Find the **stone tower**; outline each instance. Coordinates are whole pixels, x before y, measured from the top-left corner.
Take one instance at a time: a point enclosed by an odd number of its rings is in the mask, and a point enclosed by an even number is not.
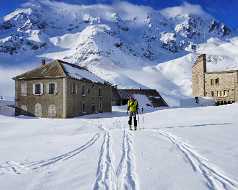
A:
[[[192,68],[192,95],[195,97],[201,97],[205,96],[205,81],[206,63],[206,54],[202,54],[200,55],[199,55],[195,63]]]

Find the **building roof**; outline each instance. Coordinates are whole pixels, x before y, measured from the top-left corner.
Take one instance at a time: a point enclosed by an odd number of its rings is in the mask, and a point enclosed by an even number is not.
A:
[[[77,65],[61,61],[61,63],[66,74],[68,76],[75,79],[82,80],[88,80],[97,83],[103,83],[107,82],[105,81],[89,71],[86,68],[78,66]]]
[[[17,80],[25,80],[34,79],[53,78],[60,78],[69,77],[78,80],[84,80],[96,83],[106,84],[110,84],[109,83],[92,73],[85,68],[83,67],[60,60],[56,60],[52,62],[41,66],[37,68],[17,76],[12,79]]]
[[[131,95],[136,94],[143,94],[149,96],[153,96],[157,97],[156,96],[160,97],[160,95],[158,91],[154,89],[118,89],[118,91],[122,98],[127,98]]]
[[[127,99],[131,96],[134,96],[138,94],[147,96],[148,98],[151,102],[154,107],[163,106],[168,106],[168,105],[165,101],[161,96],[157,90],[153,89],[115,89],[113,90],[118,92],[113,93],[113,99]]]
[[[50,78],[59,78],[66,77],[66,75],[61,65],[58,61],[54,61],[48,64],[42,65],[41,64],[38,68],[28,71],[13,78],[15,80],[22,80],[33,79]]]

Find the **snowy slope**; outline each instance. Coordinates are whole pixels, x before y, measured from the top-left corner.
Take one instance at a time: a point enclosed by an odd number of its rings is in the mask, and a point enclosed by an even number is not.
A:
[[[178,106],[181,99],[191,96],[191,67],[198,53],[208,53],[211,69],[236,68],[237,62],[237,41],[236,32],[210,16],[199,5],[191,5],[186,3],[178,7],[167,8],[159,11],[147,6],[139,6],[124,2],[107,5],[94,4],[85,6],[45,0],[27,2],[19,9],[5,16],[0,24],[0,67],[2,72],[6,73],[5,67],[12,67],[6,70],[12,73],[9,69],[22,67],[33,68],[43,58],[50,59],[61,59],[85,66],[101,78],[117,85],[121,88],[156,88],[163,95],[170,105]],[[10,86],[4,95],[13,96],[14,87],[9,78],[4,75],[3,86]]]
[[[9,116],[13,116],[15,115],[15,111],[14,107],[15,103],[14,99],[13,99],[9,97],[5,97],[1,96],[0,99],[0,114],[2,115]]]
[[[59,119],[41,119],[26,117],[12,117],[0,116],[0,140],[0,189],[15,190],[13,189],[24,190],[48,189],[55,190],[68,189],[72,190],[77,189],[84,190],[95,189],[148,189],[149,186],[151,190],[164,189],[176,190],[180,189],[205,190],[238,190],[237,164],[238,146],[236,138],[238,121],[237,116],[237,104],[215,107],[166,109],[140,115],[139,131],[128,131],[126,110],[115,107],[113,113],[106,113],[65,120]]]

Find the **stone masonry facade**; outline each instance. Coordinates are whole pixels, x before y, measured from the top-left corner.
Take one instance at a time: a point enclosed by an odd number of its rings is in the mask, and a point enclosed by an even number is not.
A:
[[[194,97],[213,97],[217,104],[226,104],[233,103],[238,101],[238,70],[223,71],[217,72],[207,72],[206,65],[206,56],[207,55],[203,54],[197,57],[196,63],[193,65],[192,72],[192,93]]]
[[[109,83],[95,82],[82,78],[80,80],[69,76],[63,72],[64,68],[61,68],[61,63],[56,61],[42,66],[41,67],[18,76],[14,78],[15,82],[16,115],[28,115],[40,117],[59,118],[66,118],[101,112],[112,112],[112,88]],[[65,62],[69,68],[71,65]],[[75,65],[72,69],[78,69]],[[84,71],[84,73],[89,71]],[[87,73],[87,75],[92,73]]]

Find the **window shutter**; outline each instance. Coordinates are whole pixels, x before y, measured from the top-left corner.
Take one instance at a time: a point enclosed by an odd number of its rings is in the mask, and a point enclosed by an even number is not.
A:
[[[46,86],[46,91],[48,95],[49,93],[50,86],[49,88],[50,83],[49,82]]]
[[[57,90],[57,83],[53,83],[55,84],[55,93],[56,95],[58,91]]]
[[[33,95],[35,95],[35,84],[33,84]]]
[[[41,94],[40,94],[41,96],[44,92],[44,90],[43,86],[44,88],[43,83],[40,83],[41,89]]]

